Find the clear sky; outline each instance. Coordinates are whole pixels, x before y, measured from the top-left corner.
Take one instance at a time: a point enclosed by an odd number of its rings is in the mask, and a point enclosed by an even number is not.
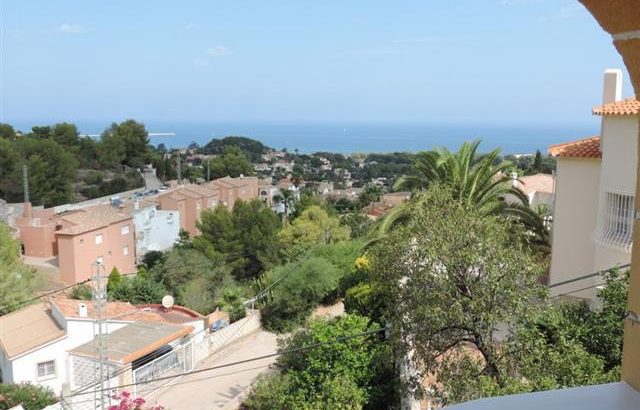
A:
[[[576,0],[418,0],[414,1],[332,0],[313,1],[287,0],[178,1],[144,0],[75,1],[67,0],[0,0],[2,7],[2,113],[2,121],[108,121],[134,118],[145,121],[375,121],[432,123],[593,124],[589,109],[600,101],[603,69],[624,66],[610,39]],[[631,86],[625,77],[625,94],[631,95]]]

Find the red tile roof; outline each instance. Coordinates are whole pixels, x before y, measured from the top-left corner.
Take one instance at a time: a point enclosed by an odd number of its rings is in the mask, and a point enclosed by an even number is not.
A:
[[[592,111],[594,115],[638,115],[640,112],[640,102],[634,98],[629,98],[627,99],[606,104],[600,106],[594,107]]]
[[[549,155],[556,157],[592,158],[601,158],[600,139],[599,135],[589,138],[553,145],[549,147],[548,151]]]

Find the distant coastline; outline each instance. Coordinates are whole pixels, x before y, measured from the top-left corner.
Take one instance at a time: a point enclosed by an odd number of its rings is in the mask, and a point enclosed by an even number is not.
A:
[[[504,154],[522,154],[534,152],[539,149],[544,153],[548,146],[558,142],[584,138],[598,133],[597,124],[590,126],[523,126],[511,125],[505,126],[457,124],[348,123],[329,122],[325,123],[280,122],[145,122],[152,144],[156,145],[161,143],[170,148],[187,147],[193,140],[201,146],[213,139],[232,135],[250,137],[276,149],[299,150],[300,153],[331,152],[346,154],[361,153],[415,152],[441,146],[454,149],[467,140],[482,139],[481,150],[486,151],[499,147]],[[76,123],[83,135],[98,135],[110,124],[105,121],[70,121]],[[16,121],[11,123],[19,130],[30,130],[31,126],[49,124],[57,121]]]

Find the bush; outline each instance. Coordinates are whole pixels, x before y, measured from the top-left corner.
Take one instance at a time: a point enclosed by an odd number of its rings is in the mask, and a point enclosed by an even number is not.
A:
[[[167,290],[162,284],[155,282],[152,278],[140,275],[138,275],[132,278],[128,277],[123,278],[122,283],[115,289],[109,293],[110,297],[117,300],[129,302],[133,304],[145,304],[160,303],[164,295],[167,295]]]
[[[379,334],[362,337],[355,337],[315,348],[282,355],[278,359],[277,364],[281,369],[281,374],[263,377],[256,383],[244,404],[246,408],[253,410],[284,408],[323,409],[386,409],[393,408],[397,402],[394,363],[387,344]],[[279,351],[294,349],[347,336],[351,336],[371,330],[379,328],[378,323],[372,323],[368,318],[356,315],[347,315],[336,319],[311,321],[308,329],[298,332],[284,341]]]
[[[228,288],[222,291],[222,296],[216,303],[219,308],[224,311],[228,313],[230,318],[230,322],[234,322],[243,318],[246,316],[246,309],[243,303],[242,296],[238,288]]]
[[[123,278],[118,269],[114,266],[108,277],[107,290],[108,292],[112,292],[118,288],[122,283]]]
[[[91,286],[85,284],[82,284],[75,286],[72,290],[69,295],[72,299],[83,300],[91,300],[92,298],[92,294],[93,292]]]
[[[0,395],[3,399],[0,402],[0,410],[6,410],[12,408],[21,404],[25,410],[39,410],[57,402],[58,400],[52,391],[39,386],[33,385],[26,383],[20,384],[0,384]]]

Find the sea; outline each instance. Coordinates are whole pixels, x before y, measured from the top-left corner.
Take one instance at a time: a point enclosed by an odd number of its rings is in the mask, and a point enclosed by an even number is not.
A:
[[[539,150],[545,153],[549,145],[597,135],[599,131],[597,123],[572,126],[558,125],[516,125],[401,123],[293,122],[190,122],[145,121],[145,125],[150,134],[151,143],[155,145],[162,143],[169,148],[185,147],[194,142],[202,146],[214,138],[222,138],[226,136],[243,136],[255,139],[270,147],[278,149],[286,148],[291,152],[297,149],[299,153],[330,152],[347,154],[362,153],[416,152],[442,146],[455,151],[464,141],[478,139],[482,140],[480,150],[484,152],[500,147],[503,154],[527,154]],[[110,123],[106,121],[77,121],[76,124],[82,134],[97,137]],[[12,123],[16,129],[29,130],[32,125],[48,124],[45,122],[22,122]]]

